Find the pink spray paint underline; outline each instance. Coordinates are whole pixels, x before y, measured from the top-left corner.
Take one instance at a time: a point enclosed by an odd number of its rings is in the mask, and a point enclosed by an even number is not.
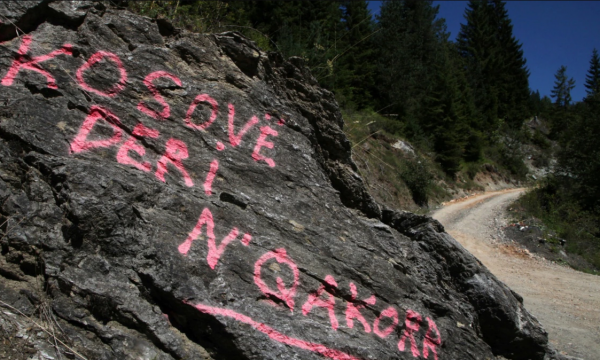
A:
[[[345,353],[341,351],[328,348],[324,345],[313,343],[295,338],[290,337],[279,332],[263,323],[258,322],[247,316],[229,309],[208,306],[201,304],[191,305],[203,313],[213,315],[219,315],[231,318],[251,326],[255,329],[267,335],[272,339],[283,344],[294,346],[306,350],[318,353],[328,358],[336,360],[360,360],[360,359]],[[188,302],[184,301],[184,303],[189,304]]]

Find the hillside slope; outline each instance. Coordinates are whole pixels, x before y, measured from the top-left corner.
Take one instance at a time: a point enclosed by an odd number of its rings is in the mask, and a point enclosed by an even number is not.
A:
[[[539,147],[526,139],[508,139],[512,146],[518,147],[514,159],[528,168],[529,176],[525,177],[514,174],[491,156],[484,157],[476,163],[462,163],[462,169],[454,176],[450,176],[443,171],[440,165],[436,162],[435,153],[424,150],[412,143],[404,137],[394,134],[394,128],[402,124],[396,120],[368,111],[345,111],[344,116],[344,131],[352,143],[352,156],[369,192],[380,203],[390,207],[425,213],[450,200],[462,198],[486,191],[495,191],[503,189],[521,187],[532,182],[531,175],[539,177],[547,171],[547,164],[540,165],[536,159],[541,156]],[[537,130],[524,126],[523,133],[533,137]],[[488,153],[493,151],[493,145],[488,145]]]
[[[351,145],[342,131],[342,116],[332,94],[318,86],[300,58],[283,59],[279,54],[262,52],[251,42],[236,33],[198,35],[175,29],[171,25],[92,2],[50,2],[0,2],[0,11],[7,19],[0,30],[0,63],[2,94],[0,113],[0,221],[2,233],[0,263],[0,318],[6,345],[18,334],[22,355],[100,359],[279,359],[283,358],[330,359],[491,359],[497,355],[512,359],[556,359],[539,322],[524,309],[520,299],[429,218],[380,206],[368,193],[351,157]]]

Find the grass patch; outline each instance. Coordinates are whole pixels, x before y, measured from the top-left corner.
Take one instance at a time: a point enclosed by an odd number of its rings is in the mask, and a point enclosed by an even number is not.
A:
[[[347,110],[343,112],[345,123],[344,130],[352,144],[353,158],[371,194],[381,203],[394,208],[409,209],[415,211],[420,207],[428,207],[429,203],[441,201],[449,198],[449,194],[441,187],[436,185],[436,180],[442,179],[444,175],[439,168],[427,154],[408,142],[401,134],[404,127],[399,121],[387,118],[368,110],[359,112]]]
[[[556,179],[551,177],[543,182],[540,186],[528,192],[518,200],[513,206],[520,209],[525,216],[540,219],[550,233],[556,234],[556,237],[547,236],[547,238],[553,248],[558,249],[559,238],[566,240],[565,252],[579,255],[589,263],[589,267],[577,268],[586,272],[595,273],[600,269],[600,215],[583,209],[574,201],[572,197],[559,186]]]

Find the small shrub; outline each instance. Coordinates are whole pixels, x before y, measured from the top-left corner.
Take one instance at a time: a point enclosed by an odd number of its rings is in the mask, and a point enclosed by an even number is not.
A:
[[[564,180],[554,177],[549,177],[543,181],[539,187],[528,192],[517,201],[528,216],[540,219],[547,227],[549,232],[557,234],[557,237],[566,240],[565,251],[569,253],[581,255],[593,267],[600,269],[600,214],[589,211],[585,211],[570,194],[568,189],[561,185]],[[547,237],[553,251],[558,251],[557,238]]]
[[[464,159],[469,162],[476,162],[480,160],[482,156],[483,146],[483,139],[481,135],[473,133],[469,137],[465,146],[464,155]]]
[[[548,149],[551,147],[551,143],[539,130],[535,130],[531,139],[532,143],[536,145],[540,148],[544,150]]]
[[[535,157],[533,161],[533,165],[536,167],[540,168],[545,167],[549,167],[550,163],[550,157],[545,153],[541,153]]]
[[[371,125],[369,125],[370,129],[374,132],[382,130],[390,134],[397,135],[401,135],[404,133],[405,127],[404,123],[396,119],[384,117],[379,115],[373,117],[374,121]]]
[[[490,147],[485,150],[486,156],[499,166],[512,174],[516,177],[522,180],[525,179],[528,172],[528,168],[523,161],[523,157],[521,153],[518,149],[512,148],[502,144],[497,144]]]
[[[466,174],[470,180],[473,180],[474,178],[480,170],[481,168],[479,164],[475,163],[467,163],[465,167],[466,168],[465,171]]]
[[[433,180],[433,175],[426,166],[424,159],[416,158],[417,159],[407,160],[404,163],[404,168],[401,172],[401,177],[409,189],[415,203],[420,206],[424,206],[427,205],[428,199],[428,192]]]
[[[484,191],[485,189],[484,187],[476,183],[472,180],[468,178],[463,182],[461,181],[457,181],[457,183],[456,183],[458,187],[468,191]]]

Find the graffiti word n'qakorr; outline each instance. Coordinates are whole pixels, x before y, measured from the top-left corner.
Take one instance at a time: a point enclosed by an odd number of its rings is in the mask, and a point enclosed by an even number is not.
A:
[[[155,167],[154,176],[164,183],[169,164],[178,171],[187,186],[192,187],[194,183],[183,163],[189,156],[188,147],[183,141],[173,138],[166,140],[164,154],[153,164],[144,160],[140,162],[130,157],[130,152],[136,152],[142,159],[146,150],[138,141],[143,138],[160,138],[159,131],[138,123],[126,138],[119,117],[105,107],[94,105],[90,109],[77,134],[70,144],[70,152],[74,154],[101,148],[118,146],[116,158],[119,163],[132,166],[143,172],[151,172]],[[283,247],[263,254],[254,264],[254,281],[260,291],[277,306],[284,306],[294,311],[300,278],[298,267]],[[84,90],[102,97],[113,98],[126,88],[128,75],[123,63],[116,54],[106,51],[97,51],[76,72],[76,83]],[[361,324],[363,331],[385,339],[399,326],[399,312],[392,306],[385,309],[371,323],[361,312],[362,308],[376,304],[375,294],[363,299],[358,299],[358,291],[355,283],[349,283],[351,298],[345,305],[345,325],[353,329],[355,321]],[[195,303],[196,310],[209,314],[228,317],[249,325],[278,342],[315,352],[332,359],[341,360],[358,360],[353,356],[325,346],[290,337],[264,324],[232,310]],[[73,56],[73,47],[69,43],[45,55],[31,56],[28,51],[32,41],[32,35],[23,35],[20,46],[10,68],[0,82],[4,86],[11,86],[21,71],[30,71],[43,75],[49,89],[58,89],[56,79],[40,65],[61,55]],[[397,344],[398,350],[404,353],[409,343],[412,356],[428,359],[431,352],[433,359],[438,360],[437,350],[442,341],[436,323],[427,316],[427,329],[420,347],[415,337],[424,323],[421,314],[408,309],[404,318],[404,328]],[[239,230],[235,227],[217,244],[214,232],[215,224],[210,209],[204,208],[196,225],[185,241],[177,248],[185,257],[205,226],[208,239],[207,264],[214,270],[227,247],[239,239]],[[340,325],[335,311],[338,282],[328,274],[319,288],[309,293],[305,302],[300,308],[304,317],[316,311],[327,311],[332,329],[336,331]],[[217,119],[219,103],[208,94],[199,94],[192,101],[183,120],[185,126],[198,130],[205,130]],[[163,110],[152,110],[144,101],[137,104],[137,110],[159,122],[170,118],[171,109],[154,84],[157,79],[163,78],[183,87],[182,81],[175,75],[164,71],[156,71],[147,75],[143,82]],[[119,72],[119,79],[108,89],[100,90],[87,83],[84,75],[98,63],[104,60],[115,65]],[[234,123],[235,109],[234,104],[228,104],[228,130],[229,144],[234,148],[239,146],[247,132],[259,123],[259,119],[254,115],[236,132]],[[261,153],[262,148],[272,149],[274,145],[267,137],[278,137],[278,132],[269,126],[262,126],[251,156],[256,161],[262,161],[271,167],[275,167],[275,161]],[[293,283],[289,286],[278,276],[276,280],[276,289],[271,288],[262,278],[262,269],[265,264],[273,261],[286,266],[293,274]],[[94,127],[100,121],[112,128],[112,137],[92,140],[88,138]],[[210,164],[203,186],[207,195],[212,194],[212,183],[220,165],[215,158]],[[195,123],[192,117],[199,103],[207,103],[211,109],[211,116],[202,123]],[[246,232],[239,240],[246,247],[251,243],[252,236]],[[225,145],[220,141],[215,145],[218,151],[225,150]],[[265,121],[271,121],[271,115],[264,114]],[[284,119],[279,119],[278,125],[284,125]],[[382,328],[383,320],[387,325]]]
[[[254,263],[254,281],[257,287],[273,305],[287,307],[293,312],[296,306],[295,300],[300,282],[300,270],[283,247],[265,253]],[[404,327],[397,344],[398,350],[402,352],[407,351],[409,346],[413,357],[428,359],[431,353],[433,359],[438,360],[438,349],[442,341],[440,333],[434,321],[427,316],[424,321],[422,315],[408,308],[404,317]],[[357,286],[350,281],[349,286],[351,296],[349,301],[345,301],[345,325],[349,328],[354,328],[355,321],[359,322],[364,333],[372,333],[381,338],[386,338],[395,331],[399,324],[399,314],[395,307],[390,306],[385,309],[372,321],[367,320],[361,311],[364,307],[375,305],[377,300],[375,294],[363,299],[359,299]],[[229,317],[249,325],[269,336],[273,340],[316,352],[333,359],[357,359],[352,356],[336,350],[329,349],[324,346],[289,337],[247,316],[229,309],[214,307],[202,304],[191,304],[198,310],[205,313]],[[201,235],[204,227],[208,241],[208,252],[206,258],[209,267],[214,271],[227,247],[239,238],[239,230],[234,227],[217,246],[216,242],[215,225],[211,211],[206,207],[201,213],[197,223],[184,242],[179,245],[178,250],[185,257],[191,249],[195,240]],[[315,290],[308,294],[307,299],[301,307],[303,316],[309,316],[314,311],[325,311],[329,318],[331,327],[335,332],[340,325],[336,310],[336,293],[339,283],[330,275],[326,275],[322,284]],[[277,262],[280,268],[287,268],[293,279],[291,284],[286,284],[280,276],[275,279],[275,288],[268,285],[263,279],[262,271],[266,264]],[[420,347],[416,337],[426,321],[427,328]],[[253,237],[247,233],[239,240],[245,246],[249,246]]]
[[[70,144],[70,153],[79,153],[93,149],[120,145],[117,155],[117,162],[133,166],[142,171],[149,172],[156,167],[155,177],[164,182],[164,175],[168,172],[167,165],[171,164],[181,175],[186,185],[192,187],[194,183],[184,165],[183,161],[189,157],[188,147],[183,141],[171,138],[166,141],[164,154],[154,166],[147,161],[139,162],[128,156],[132,150],[142,157],[145,153],[145,148],[137,141],[144,137],[156,138],[160,135],[158,131],[139,124],[134,129],[131,136],[122,143],[123,137],[122,125],[118,117],[107,108],[95,105],[91,107],[76,136]],[[129,77],[121,60],[116,54],[106,51],[97,51],[76,71],[76,83],[84,90],[102,97],[113,98],[125,89]],[[32,35],[24,35],[16,56],[10,68],[0,82],[3,86],[11,86],[21,71],[31,71],[44,76],[49,89],[58,89],[56,79],[46,70],[41,67],[41,63],[55,58],[60,55],[73,56],[72,44],[65,44],[59,49],[44,55],[34,57],[28,53],[32,40]],[[185,126],[197,130],[205,130],[216,120],[219,109],[219,103],[208,94],[199,94],[192,101],[183,120]],[[164,78],[181,87],[183,83],[176,75],[163,71],[156,71],[147,75],[143,82],[162,109],[159,111],[151,109],[144,101],[137,104],[137,109],[142,113],[154,119],[161,121],[168,119],[171,115],[170,106],[159,92],[154,83],[157,79]],[[108,89],[102,90],[95,88],[85,80],[85,74],[101,61],[112,63],[119,71],[119,79]],[[276,167],[275,161],[262,153],[262,148],[272,149],[274,145],[268,138],[278,136],[278,132],[269,126],[262,126],[251,155],[255,162],[262,161],[271,167]],[[238,147],[249,130],[259,123],[258,116],[252,116],[237,132],[235,125],[235,108],[233,104],[228,104],[228,136],[231,147]],[[103,122],[113,128],[113,136],[107,139],[97,140],[88,140],[88,136],[99,121]],[[199,103],[207,103],[211,109],[210,118],[202,123],[195,123],[192,117]],[[218,169],[218,162],[215,158],[211,163],[204,185],[206,193],[210,195],[212,183]],[[219,140],[216,145],[217,150],[222,151],[227,147]],[[271,115],[265,114],[265,121],[271,121]],[[278,125],[284,125],[284,120],[280,119]]]

